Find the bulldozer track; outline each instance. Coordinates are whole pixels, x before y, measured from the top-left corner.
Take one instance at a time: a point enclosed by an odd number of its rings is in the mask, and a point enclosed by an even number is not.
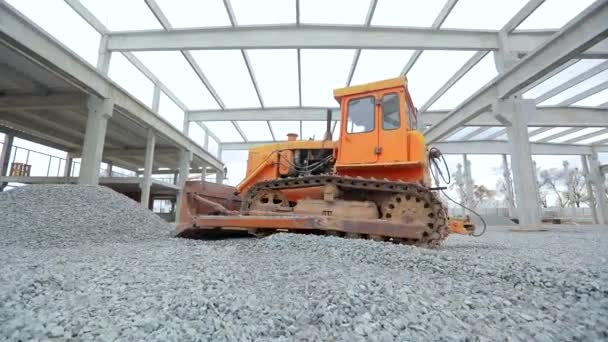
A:
[[[398,181],[382,180],[371,178],[340,176],[336,175],[313,175],[278,179],[260,182],[249,188],[243,197],[241,209],[241,214],[247,215],[253,202],[254,197],[262,190],[283,190],[300,188],[317,187],[333,184],[341,190],[361,190],[366,191],[370,194],[384,193],[388,195],[401,194],[418,202],[423,201],[425,207],[429,209],[427,228],[422,239],[395,239],[389,236],[382,237],[370,235],[358,237],[368,239],[389,241],[411,245],[431,247],[436,246],[448,236],[448,219],[445,207],[436,195],[428,188],[416,183]],[[324,232],[329,236],[332,232]]]

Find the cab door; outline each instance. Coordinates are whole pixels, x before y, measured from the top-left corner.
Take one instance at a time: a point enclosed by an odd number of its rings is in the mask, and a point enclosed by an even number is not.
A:
[[[338,164],[368,164],[377,162],[379,153],[378,144],[378,118],[376,99],[373,95],[364,95],[366,96],[344,98],[342,103],[343,113],[341,122],[342,126],[341,128],[342,132],[340,140],[338,155]]]
[[[402,162],[407,160],[407,144],[405,108],[404,109],[405,98],[402,90],[393,90],[384,93],[379,96],[379,101],[380,105],[378,119],[379,148],[380,152],[378,161],[381,163]]]

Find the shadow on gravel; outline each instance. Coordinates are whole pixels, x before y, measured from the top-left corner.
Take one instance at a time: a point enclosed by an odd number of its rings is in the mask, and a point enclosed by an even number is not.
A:
[[[173,236],[179,238],[193,239],[200,240],[218,240],[231,239],[256,238],[245,231],[234,231],[224,230],[216,229],[218,230],[198,229],[192,229],[181,233],[180,236]]]
[[[490,244],[471,244],[463,243],[463,244],[443,246],[440,248],[443,250],[509,250],[506,246]]]

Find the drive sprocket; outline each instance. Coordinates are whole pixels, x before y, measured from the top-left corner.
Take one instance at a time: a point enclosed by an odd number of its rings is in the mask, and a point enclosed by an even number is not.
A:
[[[407,189],[402,193],[392,195],[385,200],[381,206],[380,211],[383,219],[400,222],[406,224],[422,225],[426,228],[421,239],[409,241],[410,240],[396,241],[402,243],[423,246],[433,246],[437,245],[448,236],[447,217],[444,208],[431,192],[412,187]]]

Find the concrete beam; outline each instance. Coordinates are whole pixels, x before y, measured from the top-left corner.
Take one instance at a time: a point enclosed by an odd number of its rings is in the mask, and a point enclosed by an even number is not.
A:
[[[361,49],[356,49],[354,53],[353,58],[350,69],[349,68],[349,73],[347,77],[346,86],[350,86],[355,71],[360,57]],[[371,23],[377,4],[378,0],[371,0],[369,5],[364,24],[365,27],[370,27]],[[297,5],[299,8],[299,1]]]
[[[456,83],[478,63],[482,59],[487,55],[487,51],[479,51],[472,56],[466,63],[447,80],[445,84],[434,93],[420,108],[420,112],[425,112],[442,96]]]
[[[486,140],[493,140],[501,136],[506,134],[506,128],[502,128],[491,134],[486,137]]]
[[[563,106],[568,106],[576,103],[586,98],[606,89],[608,89],[608,80],[605,81],[584,91],[565,100],[559,103],[558,105]]]
[[[25,57],[84,92],[95,95],[101,98],[112,98],[117,109],[127,117],[147,128],[154,127],[159,137],[163,137],[178,147],[191,150],[194,155],[219,168],[223,167],[222,163],[212,155],[205,151],[191,139],[185,136],[168,122],[157,115],[123,89],[98,72],[94,67],[75,54],[67,50],[53,38],[41,30],[28,19],[20,14],[3,0],[0,4],[0,39],[4,40],[8,46]]]
[[[87,97],[81,93],[73,94],[69,94],[30,95],[0,95],[0,111],[17,111],[43,109],[64,109],[69,108],[74,109],[86,109]]]
[[[112,51],[142,51],[187,50],[246,49],[402,49],[425,50],[499,50],[497,31],[417,28],[348,26],[350,25],[293,25],[264,25],[233,27],[175,29],[170,31],[158,30],[114,32],[108,34],[108,49]],[[513,52],[527,53],[533,50],[555,34],[555,31],[515,32],[509,35],[509,45]],[[601,44],[582,53],[600,57],[608,54],[608,48]]]
[[[190,121],[202,122],[211,121],[228,121],[232,120],[245,121],[325,121],[327,108],[319,107],[276,107],[274,108],[250,108],[219,110],[206,110],[188,111],[187,116]],[[542,107],[537,109],[536,115],[529,118],[528,126],[575,127],[603,127],[608,126],[608,109],[604,109],[592,107]],[[495,113],[486,112],[469,121],[462,124],[462,126],[502,126],[503,124],[495,118]],[[419,127],[436,124],[443,120],[447,117],[448,111],[432,111],[419,113]],[[332,112],[332,120],[340,120],[340,112],[338,108],[330,108]]]
[[[539,7],[546,1],[544,0],[530,0],[503,26],[502,30],[507,33],[511,33],[523,22]]]
[[[104,156],[113,157],[123,157],[140,156],[144,156],[146,153],[146,149],[142,148],[118,148],[114,149],[110,148],[104,150]],[[167,148],[159,147],[154,149],[156,155],[176,155],[180,151],[175,148]]]
[[[608,61],[599,64],[569,80],[550,90],[536,98],[534,100],[537,105],[568,89],[586,80],[607,69],[608,69]]]
[[[552,134],[548,136],[541,139],[537,140],[537,142],[551,142],[551,141],[570,134],[574,133],[583,129],[584,128],[576,127],[572,127],[574,128],[570,128],[558,133]]]
[[[70,149],[80,149],[83,142],[70,139],[65,137],[61,137],[41,131],[35,130],[27,125],[18,123],[1,118],[0,119],[0,132],[11,134],[17,137],[41,144],[61,150]]]
[[[528,132],[530,133],[528,133],[529,138],[531,138],[534,136],[541,134],[554,128],[556,127],[541,127]]]
[[[464,140],[464,141],[472,139],[478,135],[490,129],[492,127],[480,127],[461,138],[460,140]]]
[[[168,32],[156,30],[131,32],[114,32],[109,37],[108,49],[115,51],[188,50],[223,49],[278,49],[301,48],[345,49],[433,49],[464,50],[497,49],[496,33],[491,31],[459,30],[436,30],[428,28],[383,28],[342,25],[338,26],[322,25],[258,25],[245,27],[181,29]]]
[[[81,130],[73,128],[68,125],[63,125],[53,120],[53,115],[49,115],[49,113],[32,113],[28,111],[22,111],[17,113],[11,112],[0,112],[0,119],[32,129],[38,129],[43,131],[48,134],[59,136],[65,140],[70,141],[75,143],[82,142],[84,138],[84,134]]]
[[[517,64],[495,78],[458,106],[443,120],[438,124],[429,128],[425,134],[428,141],[432,142],[437,141],[445,137],[455,129],[471,119],[490,109],[497,99],[505,99],[521,90],[547,73],[564,63],[574,58],[608,36],[608,1],[598,1],[590,6],[567,24],[556,34],[539,47],[530,53]]]
[[[569,139],[563,142],[564,143],[575,143],[601,135],[606,134],[608,133],[608,128],[604,128],[594,132],[589,133],[579,136],[578,137]]]
[[[574,64],[581,61],[577,59],[573,59],[569,61],[556,68],[550,72],[549,72],[542,77],[535,81],[531,83],[519,91],[518,94],[521,95],[525,93],[539,85],[549,79],[563,71]]]
[[[448,0],[444,5],[432,24],[430,28],[439,29],[443,23],[447,18],[457,4],[458,0]],[[419,58],[423,51],[419,50],[416,50],[407,62],[402,70],[401,74],[406,75],[409,71],[412,68]]]

